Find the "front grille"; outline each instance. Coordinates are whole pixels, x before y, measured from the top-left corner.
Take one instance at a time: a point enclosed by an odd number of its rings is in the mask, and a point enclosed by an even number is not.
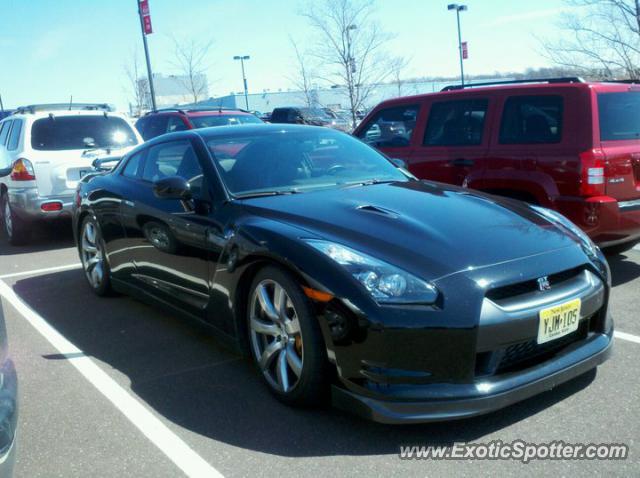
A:
[[[496,368],[496,374],[505,373],[510,371],[519,370],[538,364],[550,358],[569,345],[575,342],[586,338],[589,330],[589,318],[581,321],[578,330],[564,337],[542,344],[537,344],[536,339],[531,340],[511,345],[505,348],[501,359]]]
[[[495,302],[537,291],[539,291],[537,279],[534,279],[489,290],[486,295],[487,298]],[[552,287],[574,278],[580,274],[585,269],[582,267],[578,267],[547,276]]]

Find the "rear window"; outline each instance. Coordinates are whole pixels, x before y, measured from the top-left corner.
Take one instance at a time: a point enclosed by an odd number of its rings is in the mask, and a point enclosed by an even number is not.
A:
[[[620,92],[618,93],[602,93],[598,94],[598,101],[600,132],[601,141],[635,140],[640,138],[640,92]]]
[[[424,146],[466,146],[482,144],[485,119],[488,107],[488,99],[474,99],[472,100],[465,100],[441,102],[434,103],[431,108],[428,124],[425,134],[424,141]]]
[[[34,150],[66,150],[100,148],[118,148],[136,145],[137,141],[134,133],[128,123],[121,118],[103,115],[97,116],[53,116],[37,120],[33,123],[31,135],[31,143]]]
[[[252,124],[264,123],[262,121],[253,115],[213,115],[211,116],[195,116],[190,118],[191,121],[195,128],[201,128],[221,126],[231,125]]]

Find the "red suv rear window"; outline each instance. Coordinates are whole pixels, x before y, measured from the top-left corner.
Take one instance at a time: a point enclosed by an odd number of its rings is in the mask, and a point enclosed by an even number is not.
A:
[[[640,92],[628,92],[598,93],[598,101],[600,132],[601,141],[635,140],[640,138]]]

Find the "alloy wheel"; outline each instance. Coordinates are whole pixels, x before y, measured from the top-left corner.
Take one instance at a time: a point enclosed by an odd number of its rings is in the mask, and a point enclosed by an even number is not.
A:
[[[286,291],[280,284],[268,278],[257,285],[252,295],[249,320],[251,345],[259,366],[269,385],[281,393],[286,393],[292,390],[300,380],[303,368],[303,345],[299,319],[293,303]]]
[[[5,229],[8,236],[9,237],[11,237],[13,232],[13,227],[12,216],[10,206],[8,201],[5,197],[4,206],[4,212],[3,210]]]
[[[81,257],[86,276],[93,288],[100,288],[104,279],[104,252],[99,237],[99,233],[95,224],[90,221],[86,221],[83,231],[81,242]]]

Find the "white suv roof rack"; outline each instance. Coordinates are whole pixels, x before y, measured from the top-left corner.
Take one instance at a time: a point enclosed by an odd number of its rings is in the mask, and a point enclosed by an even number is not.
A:
[[[54,104],[36,104],[18,107],[14,113],[15,114],[23,114],[27,113],[34,114],[40,112],[70,110],[76,110],[99,111],[111,112],[115,111],[115,106],[105,103],[56,103]]]

